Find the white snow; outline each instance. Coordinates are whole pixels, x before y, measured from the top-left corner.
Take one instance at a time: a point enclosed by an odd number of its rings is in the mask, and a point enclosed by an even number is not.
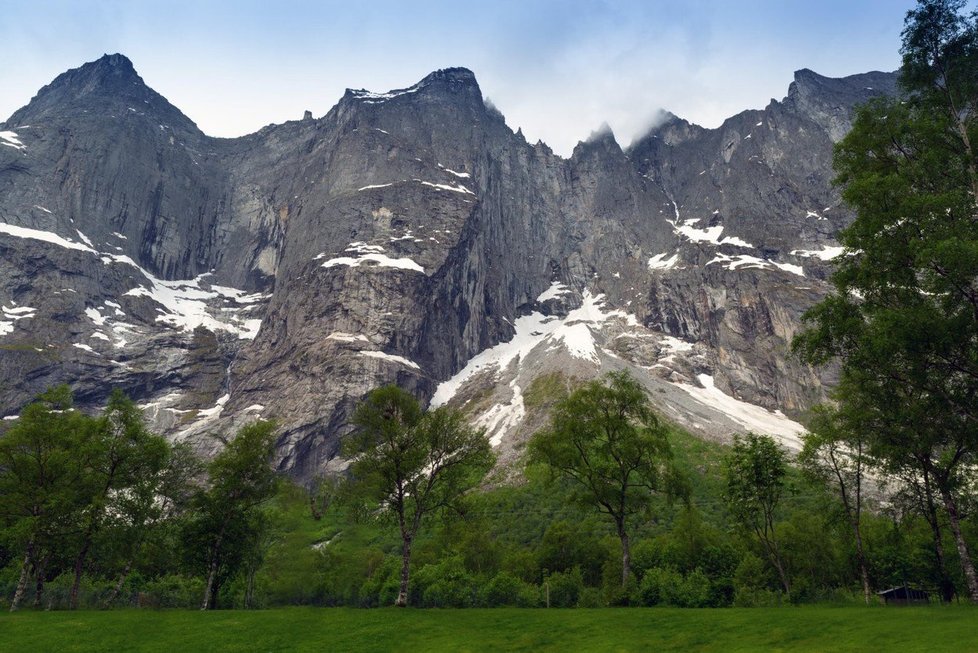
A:
[[[0,233],[4,233],[16,237],[41,241],[50,243],[64,248],[78,250],[96,254],[99,253],[90,247],[70,240],[51,232],[21,227],[5,223],[0,223]]]
[[[556,298],[564,294],[571,292],[567,286],[559,282],[554,281],[548,289],[539,295],[536,299],[537,302],[544,302],[548,300]]]
[[[410,258],[392,258],[383,253],[384,247],[377,245],[367,245],[361,242],[354,242],[349,245],[344,252],[353,252],[357,256],[343,256],[330,259],[324,262],[320,267],[329,268],[342,265],[353,267],[357,267],[366,262],[375,264],[380,267],[386,267],[410,270],[425,273],[424,268]],[[322,259],[327,255],[323,253],[316,256],[314,260]]]
[[[6,318],[21,319],[27,317],[33,317],[33,313],[36,313],[37,309],[35,308],[24,306],[9,308],[4,306],[0,308]]]
[[[343,332],[332,332],[327,336],[326,340],[333,340],[350,343],[357,342],[369,342],[368,338],[361,334],[354,334]]]
[[[259,412],[264,410],[266,406],[259,404],[253,404],[243,409],[243,412],[251,412],[255,411]]]
[[[698,219],[694,220],[688,220],[681,224],[677,222],[671,222],[675,233],[684,237],[693,242],[707,242],[718,245],[731,245],[746,248],[753,248],[754,246],[738,237],[732,236],[720,239],[724,227],[720,225],[703,229],[698,229],[692,226]]]
[[[260,326],[260,319],[245,317],[239,314],[241,307],[227,307],[228,303],[248,306],[266,298],[259,294],[250,294],[242,290],[216,285],[207,290],[201,288],[200,281],[208,274],[203,274],[191,280],[160,280],[139,266],[130,257],[119,255],[103,255],[102,261],[107,264],[118,263],[130,265],[139,270],[149,283],[149,287],[138,287],[125,292],[126,296],[146,296],[162,306],[156,320],[180,330],[191,331],[201,326],[215,332],[221,330],[232,333],[243,339],[255,339]],[[212,307],[214,300],[220,300],[223,305]],[[86,309],[86,313],[98,325],[96,318]]]
[[[76,232],[80,238],[84,243],[90,247],[94,247],[92,241],[84,234],[80,230],[76,229]]]
[[[465,194],[475,195],[475,193],[466,187],[461,185],[456,186],[441,184],[416,179],[412,181],[416,181],[424,185],[435,188],[439,190],[443,190],[462,193]]]
[[[691,351],[694,347],[693,343],[688,342],[668,335],[662,334],[659,339],[659,344],[671,353]]]
[[[560,341],[566,349],[572,356],[598,363],[600,362],[592,331],[587,323],[577,323],[569,325],[561,325],[550,334],[553,341]]]
[[[96,352],[88,345],[80,343],[73,343],[73,346],[77,348],[85,351],[92,354],[100,355]]]
[[[759,121],[761,122],[756,123],[755,127],[758,127],[763,126],[763,121]]]
[[[230,398],[230,394],[226,394],[217,399],[214,407],[207,409],[200,410],[197,414],[198,418],[211,418],[219,416],[223,410],[224,406]]]
[[[500,444],[505,434],[519,425],[525,416],[525,405],[521,388],[515,378],[509,385],[513,395],[509,402],[495,404],[484,413],[474,420],[477,426],[485,428],[486,433],[490,435],[490,446],[495,447]]]
[[[650,270],[666,270],[674,268],[679,260],[679,255],[677,251],[670,258],[668,253],[660,253],[650,258],[648,262],[648,266]]]
[[[420,366],[416,363],[404,357],[379,351],[359,351],[360,354],[367,357],[385,360],[397,363],[411,368],[417,370],[421,370]]]
[[[844,247],[840,246],[831,247],[830,245],[820,250],[793,250],[789,253],[795,256],[817,258],[823,261],[829,261],[843,254],[845,249]]]
[[[728,270],[736,270],[741,267],[749,269],[769,269],[773,267],[795,275],[805,277],[804,271],[802,267],[797,265],[786,263],[780,263],[747,255],[740,255],[732,256],[720,253],[706,264],[708,266],[716,263],[723,264]]]
[[[630,325],[639,325],[635,317],[620,310],[606,311],[603,306],[604,295],[595,296],[585,289],[582,306],[572,311],[563,319],[534,312],[517,318],[514,324],[515,333],[512,339],[484,350],[472,358],[461,371],[438,386],[431,401],[433,408],[447,403],[470,378],[484,370],[494,370],[497,375],[515,361],[523,360],[535,347],[545,342],[552,346],[564,346],[572,355],[590,360],[596,360],[597,354],[591,327],[598,327],[612,319],[623,319]]]
[[[802,449],[801,435],[806,432],[803,426],[791,420],[779,411],[769,411],[761,407],[739,400],[724,393],[716,387],[712,375],[700,374],[697,379],[703,387],[697,387],[690,384],[678,383],[676,385],[699,401],[718,410],[748,430],[778,438],[784,445],[796,451]]]
[[[105,324],[107,318],[101,314],[97,308],[86,308],[84,312],[89,318],[96,326],[101,326]]]
[[[38,309],[24,306],[9,308],[3,305],[0,309],[4,320],[0,321],[0,337],[13,332],[14,328],[14,324],[17,320],[34,317]]]
[[[126,236],[118,232],[112,232],[111,236],[112,235],[120,239],[127,240]]]
[[[414,93],[421,89],[420,85],[410,88],[390,91],[386,93],[376,93],[368,91],[364,89],[356,90],[350,90],[351,94],[356,98],[363,101],[366,104],[378,104],[397,97]]]
[[[51,214],[52,212],[48,209],[42,206],[38,205],[35,205],[32,207],[40,210],[46,213]]]
[[[20,141],[15,131],[0,131],[0,144],[8,146],[20,150],[26,150],[26,146]]]
[[[111,340],[108,336],[103,333],[99,331],[94,331],[90,337],[93,338],[109,341],[111,341]]]
[[[383,188],[388,187],[393,185],[393,183],[387,183],[385,184],[376,184],[364,186],[358,189],[358,193],[359,192],[367,190]]]

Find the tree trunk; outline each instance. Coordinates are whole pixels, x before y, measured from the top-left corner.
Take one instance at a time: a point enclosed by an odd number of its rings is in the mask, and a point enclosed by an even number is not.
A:
[[[789,579],[778,554],[775,550],[771,555],[772,561],[777,571],[783,587],[785,591],[786,598],[790,602],[791,591]]]
[[[970,598],[973,603],[978,603],[978,578],[960,527],[956,504],[949,491],[945,488],[941,488],[941,494],[947,511],[952,532],[954,537]]]
[[[257,566],[250,566],[247,572],[247,581],[244,602],[244,607],[250,610],[253,606],[253,602],[255,582],[255,578],[257,570]]]
[[[856,547],[857,558],[859,566],[865,601],[868,606],[871,602],[871,590],[868,572],[868,566],[863,545],[861,534],[860,523],[858,517],[850,520],[854,535]]]
[[[34,551],[34,540],[32,537],[28,542],[26,549],[19,579],[11,604],[10,611],[13,612],[17,610],[24,596],[29,578],[30,567],[32,566]]]
[[[399,593],[395,603],[395,607],[406,607],[408,603],[408,591],[410,568],[411,545],[412,537],[407,534],[402,534],[402,560],[401,577]]]
[[[764,547],[768,554],[769,559],[777,572],[787,598],[790,602],[790,582],[787,574],[780,557],[778,547],[774,536],[773,525],[770,528],[770,537],[767,533],[767,529],[763,530],[758,529],[758,535]]]
[[[929,473],[924,469],[923,481],[924,485],[924,504],[925,518],[932,530],[935,559],[940,579],[941,592],[944,602],[949,603],[953,600],[955,590],[954,585],[949,576],[943,548],[943,540],[936,506],[934,502],[934,495],[931,487]]]
[[[205,610],[212,609],[216,604],[216,596],[217,576],[219,568],[220,552],[226,527],[225,524],[218,534],[211,548],[210,563],[203,601],[200,609]]]
[[[130,558],[126,564],[110,594],[103,603],[103,607],[106,608],[110,607],[116,600],[121,592],[126,580],[131,571],[133,564],[133,558]]]
[[[621,542],[622,554],[622,587],[625,588],[627,584],[630,574],[630,545],[629,538],[625,530],[623,523],[618,523],[618,534]]]
[[[77,609],[80,584],[83,572],[85,560],[91,544],[91,528],[85,538],[83,545],[76,558],[74,568],[74,578],[69,597],[69,609]]]
[[[37,608],[41,607],[43,597],[45,581],[45,575],[46,565],[50,557],[50,554],[40,560],[35,567],[35,596],[33,602],[32,607]]]

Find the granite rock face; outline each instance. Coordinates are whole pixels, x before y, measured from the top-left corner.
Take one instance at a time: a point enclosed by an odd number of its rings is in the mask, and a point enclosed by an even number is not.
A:
[[[115,385],[137,398],[156,427],[209,453],[220,445],[211,433],[224,432],[260,415],[279,421],[279,468],[301,480],[340,466],[339,447],[355,403],[378,384],[396,383],[435,403],[453,402],[486,427],[506,460],[518,455],[521,441],[544,421],[549,387],[624,366],[643,379],[661,408],[676,420],[717,438],[745,428],[766,429],[791,441],[798,429],[783,413],[798,414],[820,398],[831,376],[820,378],[787,356],[787,345],[803,311],[824,294],[837,231],[851,220],[830,184],[832,145],[847,131],[853,106],[878,93],[895,93],[893,74],[873,73],[837,80],[801,70],[783,101],[737,115],[712,131],[672,117],[624,151],[607,129],[594,134],[566,159],[510,130],[499,112],[485,104],[473,73],[459,68],[437,71],[410,88],[381,93],[349,90],[323,118],[305,117],[235,139],[211,139],[141,80],[125,56],[109,55],[58,77],[0,127],[0,415],[13,416],[33,395],[56,382],[70,382],[81,404],[96,406]]]

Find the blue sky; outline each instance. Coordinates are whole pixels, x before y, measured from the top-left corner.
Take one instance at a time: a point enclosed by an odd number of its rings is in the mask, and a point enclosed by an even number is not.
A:
[[[618,0],[495,0],[481,3],[374,0],[370,2],[123,0],[0,0],[0,119],[7,117],[60,72],[114,51],[128,55],[143,78],[211,135],[235,137],[270,123],[299,118],[307,108],[317,117],[326,113],[348,86],[379,91],[409,86],[437,67],[464,66],[474,70],[484,94],[504,113],[511,128],[521,127],[530,142],[541,138],[562,155],[606,121],[624,146],[646,129],[660,108],[709,127],[743,109],[764,107],[771,98],[783,98],[795,69],[808,68],[832,76],[896,68],[904,13],[916,3],[911,0]]]

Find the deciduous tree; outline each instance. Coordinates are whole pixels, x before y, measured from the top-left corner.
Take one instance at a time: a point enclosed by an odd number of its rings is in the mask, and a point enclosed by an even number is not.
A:
[[[556,474],[574,482],[580,491],[579,497],[584,503],[594,506],[613,521],[621,546],[623,587],[627,584],[631,570],[629,531],[631,521],[636,515],[648,513],[655,494],[677,495],[685,492],[684,484],[672,464],[672,454],[665,425],[657,418],[641,385],[626,372],[609,373],[602,381],[592,381],[558,402],[553,409],[550,427],[535,434],[530,443],[531,460],[544,463]]]
[[[351,467],[352,479],[366,497],[394,516],[398,524],[402,545],[402,559],[399,591],[395,605],[402,607],[407,606],[412,545],[426,515],[452,505],[469,489],[478,483],[494,462],[491,449],[483,431],[469,426],[459,411],[443,407],[423,414],[415,398],[394,385],[373,390],[357,409],[352,421],[357,429],[345,449],[354,459]]]

